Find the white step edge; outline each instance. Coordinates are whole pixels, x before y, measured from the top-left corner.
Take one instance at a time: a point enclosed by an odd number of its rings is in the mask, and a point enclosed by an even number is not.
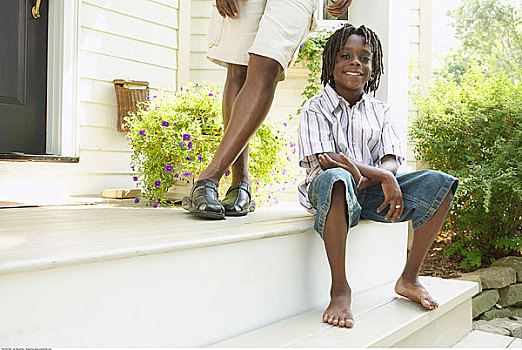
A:
[[[169,208],[140,208],[116,207],[100,205],[92,206],[51,207],[31,208],[3,209],[0,218],[0,246],[2,250],[0,257],[0,275],[21,272],[34,271],[73,265],[98,262],[104,260],[119,259],[208,247],[252,240],[297,234],[313,229],[313,217],[307,213],[297,204],[292,203],[270,208],[261,208],[245,217],[231,218],[222,221],[208,220],[196,217],[181,209]]]
[[[469,301],[472,296],[478,289],[478,284],[474,282],[447,280],[430,277],[421,277],[421,282],[426,285],[432,296],[438,300],[440,304],[439,309],[428,311],[418,304],[396,295],[393,290],[393,283],[355,295],[353,299],[353,310],[355,317],[355,325],[353,329],[341,328],[324,324],[321,317],[323,309],[319,309],[296,316],[240,336],[212,345],[212,347],[319,347],[353,347],[357,348],[374,347],[390,347],[418,331],[464,302]],[[469,312],[471,318],[471,308]]]
[[[512,345],[517,338],[502,335],[498,334],[490,333],[477,330],[474,330],[470,333],[456,344],[455,344],[454,348],[505,348],[512,347]]]

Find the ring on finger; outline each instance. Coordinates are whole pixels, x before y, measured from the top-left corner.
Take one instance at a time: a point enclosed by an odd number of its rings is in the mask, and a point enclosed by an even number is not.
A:
[[[399,209],[403,206],[400,205],[395,205],[395,209]]]

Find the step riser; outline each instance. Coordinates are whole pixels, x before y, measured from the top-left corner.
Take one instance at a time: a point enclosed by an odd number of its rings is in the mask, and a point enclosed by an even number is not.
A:
[[[322,241],[316,233],[308,231],[300,234],[131,258],[68,266],[53,269],[12,274],[0,276],[0,315],[0,338],[3,346],[91,347],[187,347],[208,345],[306,311],[324,306],[328,302],[329,271]],[[396,244],[404,250],[407,232],[404,225],[387,225],[387,231],[364,224],[351,231],[348,243],[348,268],[355,291],[367,289],[386,282],[399,273],[405,260],[405,251],[391,248]],[[381,256],[386,257],[385,265],[378,261]]]
[[[399,342],[391,346],[397,348],[446,348],[454,346],[460,340],[468,334],[472,329],[471,300],[470,298],[441,317]]]

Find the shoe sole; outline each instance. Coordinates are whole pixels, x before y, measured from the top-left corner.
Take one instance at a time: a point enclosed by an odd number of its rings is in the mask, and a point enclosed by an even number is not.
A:
[[[205,218],[212,219],[221,220],[225,218],[225,214],[224,213],[222,214],[205,211],[199,210],[193,207],[192,203],[188,197],[184,197],[182,200],[182,208],[197,216]]]
[[[234,216],[232,217],[244,216],[251,212],[254,212],[256,208],[256,206],[255,201],[251,201],[249,204],[248,208],[244,210],[239,212],[237,211],[226,211],[225,209],[225,216]]]

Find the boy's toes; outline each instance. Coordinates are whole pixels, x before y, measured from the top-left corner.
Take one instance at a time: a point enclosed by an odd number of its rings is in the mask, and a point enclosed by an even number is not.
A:
[[[347,318],[345,322],[345,326],[348,328],[350,328],[354,327],[354,320],[351,318]]]
[[[328,318],[327,322],[330,324],[333,324],[333,315],[329,315]]]
[[[344,327],[346,323],[345,320],[344,316],[341,316],[339,321],[339,325],[340,327]]]
[[[335,316],[333,320],[333,325],[337,326],[339,324],[339,320],[338,316]]]

